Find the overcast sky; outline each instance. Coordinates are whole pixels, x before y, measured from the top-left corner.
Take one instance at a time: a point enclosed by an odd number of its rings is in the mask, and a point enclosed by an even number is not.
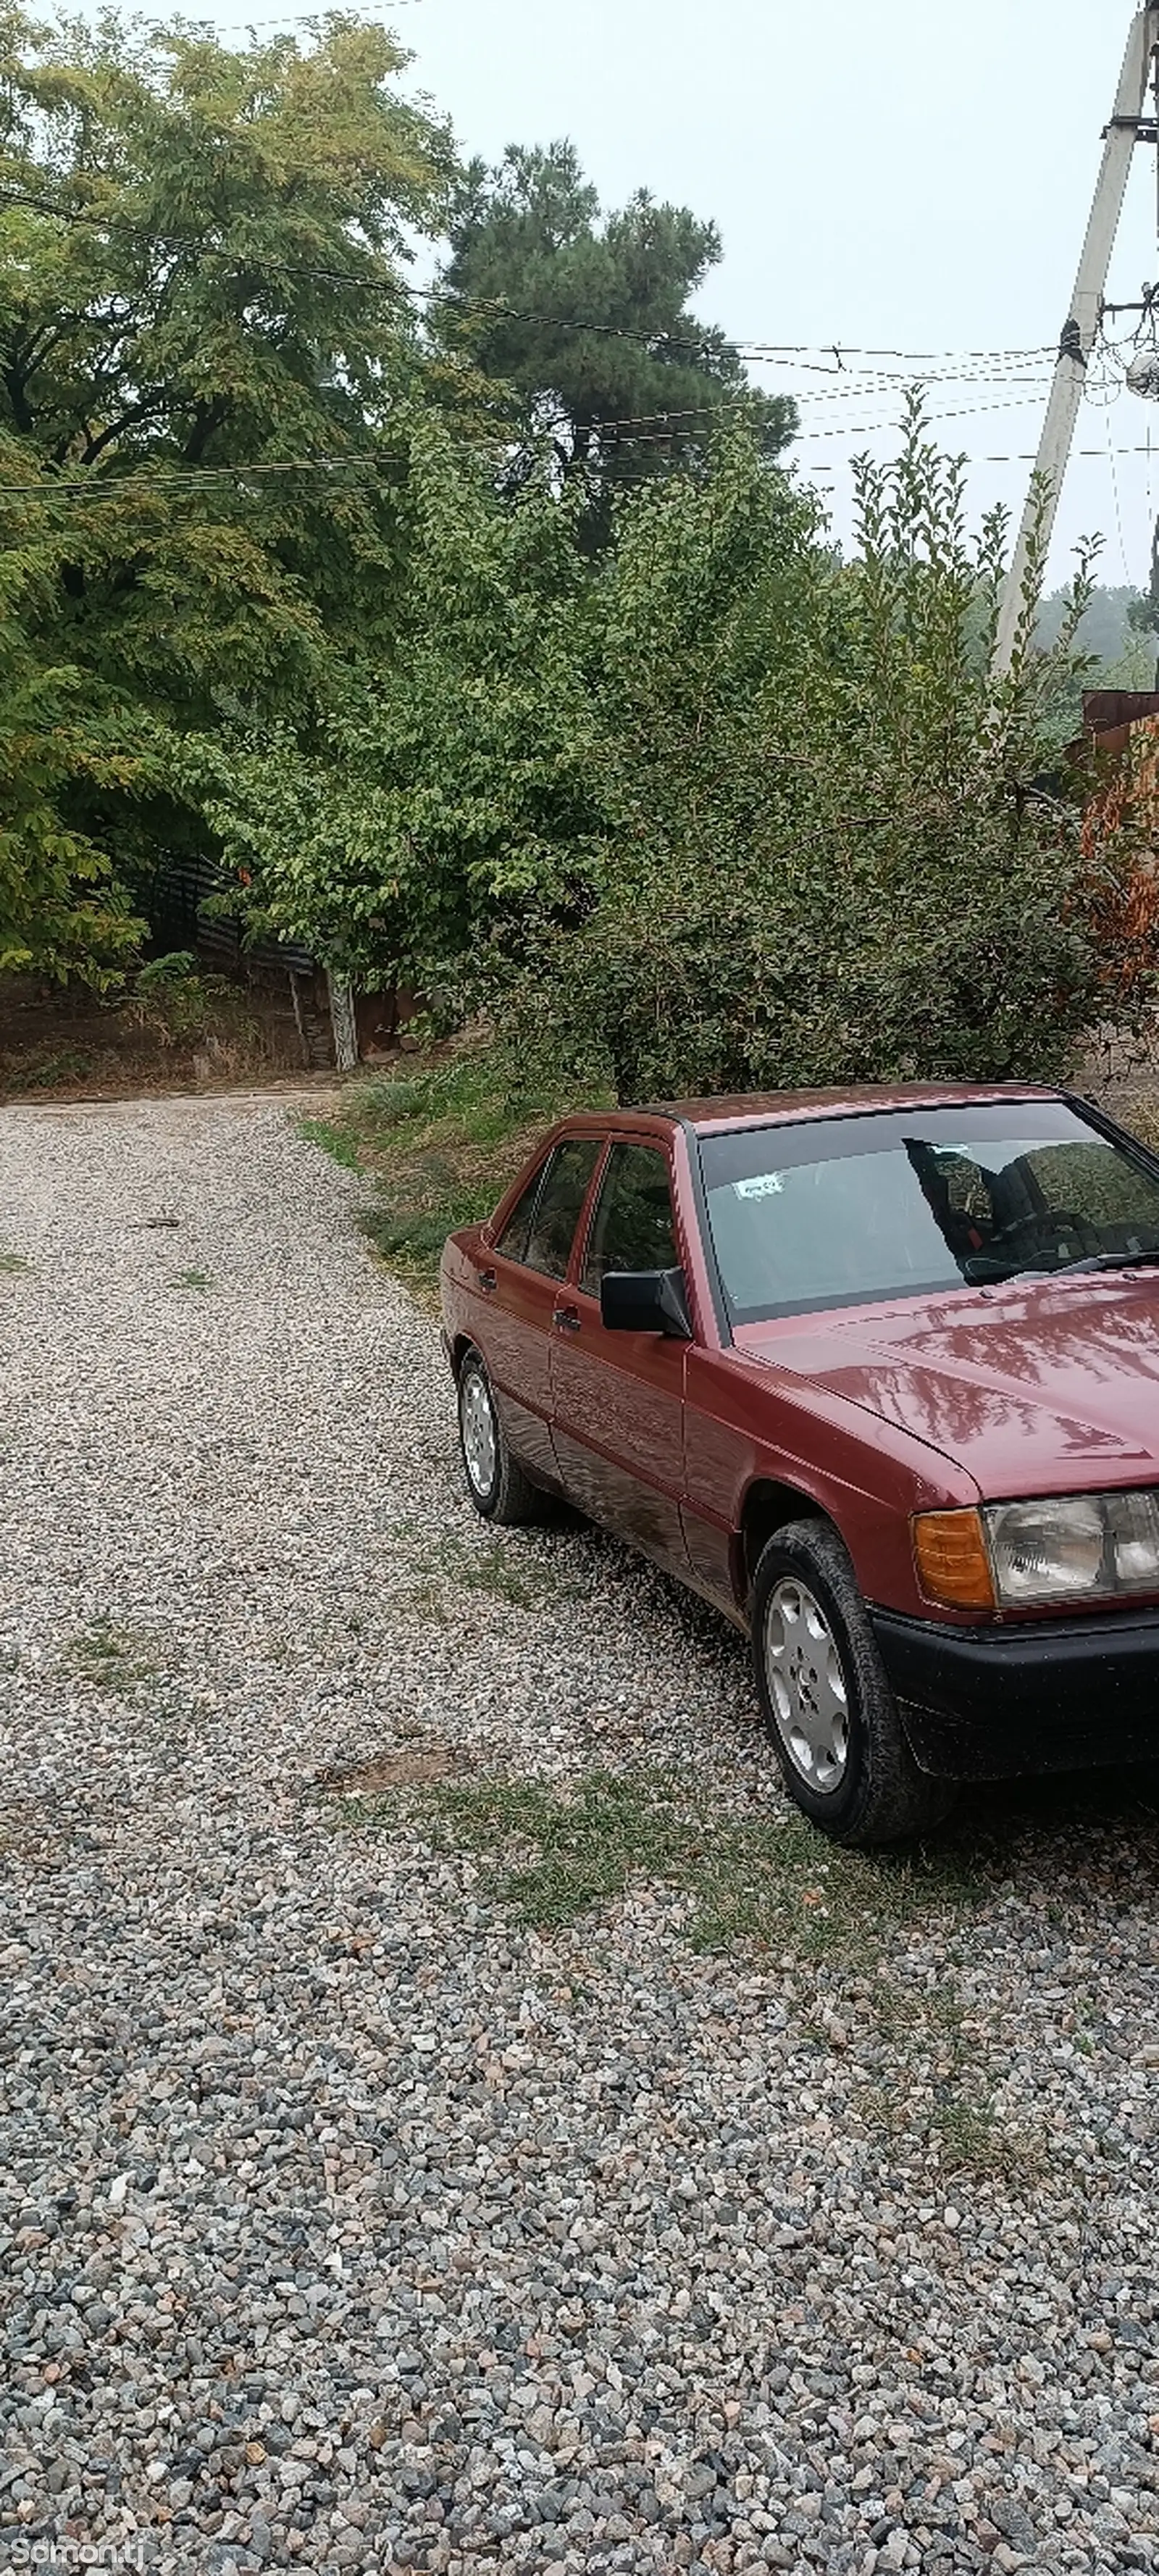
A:
[[[1049,360],[1065,315],[1132,10],[1117,0],[976,0],[956,13],[923,0],[803,5],[795,0],[586,0],[581,11],[551,8],[542,0],[411,0],[384,12],[416,55],[410,78],[451,115],[463,151],[496,158],[505,144],[569,137],[609,206],[641,186],[717,220],[725,257],[698,297],[698,309],[739,340],[953,353],[971,375],[931,390],[947,446],[1015,461],[974,466],[970,494],[978,507],[998,497],[1020,508],[1044,402]],[[1116,371],[1111,405],[1087,399],[1076,444],[1099,453],[1075,458],[1063,503],[1052,571],[1064,578],[1076,536],[1100,529],[1107,539],[1101,577],[1146,585],[1159,491],[1159,407],[1122,392]],[[801,465],[831,475],[836,526],[848,530],[849,448],[889,442],[858,433],[897,416],[895,388],[850,391],[800,364],[761,371],[758,381],[808,393]],[[1126,299],[1158,275],[1155,151],[1138,145],[1110,291]],[[1035,350],[1029,359],[965,359],[963,354]],[[1106,452],[1144,446],[1150,435],[1156,456]]]

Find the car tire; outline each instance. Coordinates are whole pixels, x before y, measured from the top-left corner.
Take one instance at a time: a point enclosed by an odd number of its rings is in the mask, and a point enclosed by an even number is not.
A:
[[[466,1354],[458,1372],[458,1418],[460,1449],[469,1498],[481,1517],[500,1526],[523,1526],[545,1517],[548,1499],[533,1485],[511,1453],[498,1412],[485,1363],[477,1350],[471,1347]]]
[[[796,1521],[775,1532],[760,1556],[753,1585],[751,1635],[758,1693],[790,1794],[806,1815],[830,1838],[848,1847],[865,1848],[911,1839],[941,1822],[954,1803],[955,1785],[921,1772],[909,1748],[848,1552],[829,1523],[813,1519]]]

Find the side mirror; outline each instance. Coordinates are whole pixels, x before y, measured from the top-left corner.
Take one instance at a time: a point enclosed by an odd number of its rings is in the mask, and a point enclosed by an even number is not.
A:
[[[672,1338],[689,1339],[693,1337],[682,1269],[606,1273],[600,1282],[600,1318],[606,1330],[658,1333]]]

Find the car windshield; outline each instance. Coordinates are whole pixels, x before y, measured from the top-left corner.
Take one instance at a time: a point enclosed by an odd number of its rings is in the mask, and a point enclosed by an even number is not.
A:
[[[1104,1136],[1064,1102],[1014,1101],[962,1107],[896,1111],[743,1129],[703,1139],[701,1150],[711,1232],[729,1316],[736,1324],[806,1311],[997,1282],[1026,1271],[1050,1273],[1079,1262],[1159,1255],[1159,1180],[1143,1156]]]

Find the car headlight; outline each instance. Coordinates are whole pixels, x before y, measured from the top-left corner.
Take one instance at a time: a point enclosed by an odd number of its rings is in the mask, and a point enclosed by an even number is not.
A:
[[[982,1508],[921,1515],[914,1522],[915,1557],[921,1586],[927,1597],[953,1607],[984,1609],[1090,1601],[1159,1592],[1159,1491],[1140,1491],[993,1504]]]
[[[1094,1497],[1078,1499],[1006,1504],[990,1508],[983,1514],[998,1600],[1012,1605],[1088,1595],[1102,1590],[1106,1531],[1102,1510]]]

